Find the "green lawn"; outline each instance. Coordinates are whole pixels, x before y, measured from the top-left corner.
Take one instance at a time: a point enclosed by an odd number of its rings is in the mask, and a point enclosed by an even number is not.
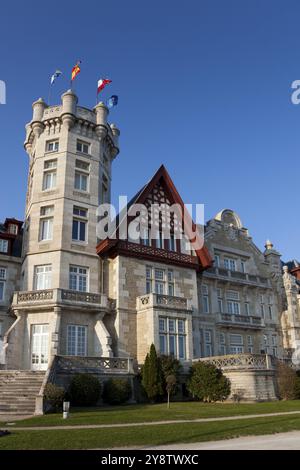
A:
[[[153,445],[160,445],[176,443],[197,442],[223,439],[249,435],[272,434],[278,432],[284,432],[292,430],[300,430],[300,416],[295,415],[277,417],[249,419],[241,420],[232,420],[221,422],[156,425],[150,426],[114,428],[110,429],[87,429],[36,431],[14,431],[11,435],[0,438],[0,450],[31,449],[91,449],[100,448],[104,449],[131,446],[139,447]]]
[[[62,413],[46,415],[16,422],[15,426],[45,426],[61,425],[104,424],[120,424],[137,422],[146,422],[166,420],[191,419],[242,415],[279,412],[292,411],[300,411],[300,400],[293,401],[282,401],[262,403],[241,404],[223,403],[207,404],[199,402],[181,402],[171,403],[171,410],[167,409],[166,404],[142,405],[134,405],[118,407],[86,409],[71,409],[71,413],[68,420],[62,420]]]

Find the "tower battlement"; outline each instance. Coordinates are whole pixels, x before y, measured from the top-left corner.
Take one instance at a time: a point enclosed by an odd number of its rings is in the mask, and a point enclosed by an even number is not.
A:
[[[98,103],[93,109],[86,108],[78,105],[78,99],[76,95],[72,90],[69,90],[61,96],[61,104],[49,106],[41,97],[32,104],[33,110],[32,120],[26,126],[26,136],[24,144],[27,153],[31,156],[35,142],[43,133],[47,136],[58,135],[61,131],[62,127],[69,131],[72,130],[79,135],[93,139],[93,138],[105,141],[112,159],[118,155],[119,151],[119,138],[120,132],[116,125],[108,122],[109,110],[103,102]]]

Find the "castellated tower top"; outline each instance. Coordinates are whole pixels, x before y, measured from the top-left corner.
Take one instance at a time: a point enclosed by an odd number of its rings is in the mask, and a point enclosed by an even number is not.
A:
[[[35,142],[44,131],[49,134],[54,133],[63,126],[67,131],[77,127],[76,132],[94,139],[95,138],[106,143],[112,160],[119,154],[119,138],[120,132],[114,123],[110,125],[107,120],[109,111],[103,102],[98,103],[92,110],[85,107],[78,106],[78,99],[73,90],[69,89],[61,97],[62,101],[60,105],[48,105],[41,97],[32,104],[33,110],[32,120],[26,126],[26,136],[24,144],[26,152],[32,157],[33,148]]]

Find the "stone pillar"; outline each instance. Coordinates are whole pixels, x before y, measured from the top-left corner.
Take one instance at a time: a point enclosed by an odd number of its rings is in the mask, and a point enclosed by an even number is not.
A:
[[[100,357],[113,357],[113,353],[111,347],[112,340],[110,335],[103,322],[103,313],[97,315],[95,326],[95,339],[94,352],[95,356]]]
[[[50,356],[49,361],[50,361],[52,357],[59,354],[60,350],[60,333],[61,315],[62,311],[61,307],[54,307],[54,312],[52,322],[51,334],[50,343]]]

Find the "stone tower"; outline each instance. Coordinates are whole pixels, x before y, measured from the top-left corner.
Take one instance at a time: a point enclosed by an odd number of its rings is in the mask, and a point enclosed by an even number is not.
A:
[[[102,320],[108,310],[108,300],[101,290],[99,258],[96,253],[97,238],[96,234],[97,208],[101,202],[110,202],[111,172],[112,162],[119,152],[119,130],[107,121],[109,111],[102,102],[92,109],[79,106],[77,96],[69,89],[62,97],[61,105],[49,106],[41,99],[33,103],[33,117],[26,127],[25,148],[29,156],[29,171],[26,204],[21,288],[22,292],[15,293],[12,307],[17,319],[7,338],[7,362],[12,361],[11,367],[22,368],[46,368],[50,358],[55,354],[72,355],[111,355],[110,338]]]

